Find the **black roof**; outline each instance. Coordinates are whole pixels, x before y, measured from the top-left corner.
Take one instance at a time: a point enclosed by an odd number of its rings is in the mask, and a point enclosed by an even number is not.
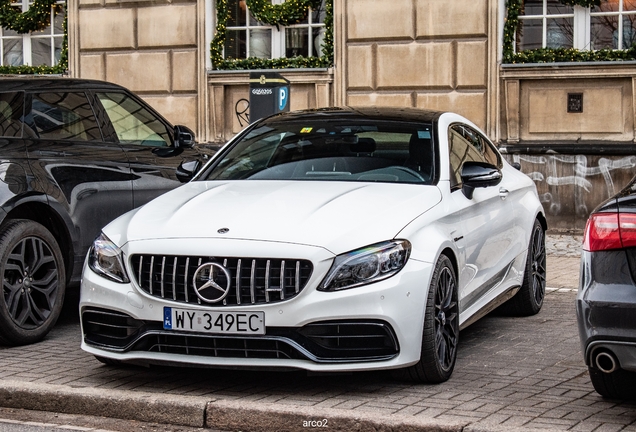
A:
[[[114,89],[121,90],[124,88],[116,84],[103,81],[95,80],[72,78],[60,76],[44,75],[0,75],[0,91],[31,90],[46,89],[44,90],[63,89]]]
[[[294,120],[300,121],[311,120],[330,120],[331,117],[335,120],[352,119],[370,119],[413,122],[423,122],[430,123],[437,120],[444,112],[411,108],[375,107],[338,107],[334,108],[323,108],[282,113],[267,118],[265,121]]]

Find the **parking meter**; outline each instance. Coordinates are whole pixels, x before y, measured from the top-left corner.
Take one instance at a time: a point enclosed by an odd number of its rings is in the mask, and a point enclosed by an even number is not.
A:
[[[257,120],[277,113],[289,111],[290,101],[290,82],[279,74],[274,72],[250,72],[250,122],[254,122]]]

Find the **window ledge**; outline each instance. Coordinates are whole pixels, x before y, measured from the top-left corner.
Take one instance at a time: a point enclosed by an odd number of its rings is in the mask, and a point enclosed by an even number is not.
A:
[[[290,68],[286,69],[264,69],[242,70],[208,70],[208,83],[218,85],[245,84],[249,82],[249,77],[250,73],[270,73],[275,72],[280,74],[292,83],[303,83],[320,84],[333,83],[334,76],[334,72],[333,68]]]
[[[547,63],[500,64],[501,77],[514,79],[523,78],[582,78],[627,77],[636,77],[636,61],[602,61],[597,62],[569,62]]]

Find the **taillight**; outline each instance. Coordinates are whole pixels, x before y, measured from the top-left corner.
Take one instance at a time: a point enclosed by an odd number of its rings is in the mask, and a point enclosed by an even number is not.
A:
[[[619,249],[636,246],[636,214],[630,213],[598,213],[590,216],[587,222],[583,242],[583,249],[590,252],[606,250]]]

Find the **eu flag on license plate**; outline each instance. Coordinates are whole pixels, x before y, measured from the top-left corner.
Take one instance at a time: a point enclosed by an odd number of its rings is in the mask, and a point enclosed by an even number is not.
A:
[[[164,307],[164,323],[163,325],[164,329],[172,329],[172,311],[170,307]]]

